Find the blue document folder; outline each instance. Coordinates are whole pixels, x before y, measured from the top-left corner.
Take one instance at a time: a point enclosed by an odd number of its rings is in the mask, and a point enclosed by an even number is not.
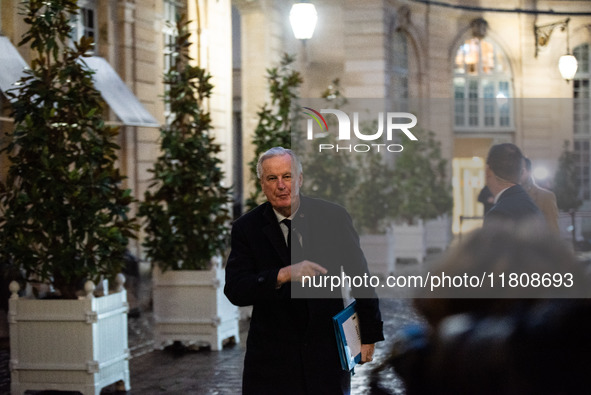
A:
[[[359,325],[359,319],[355,309],[355,302],[353,302],[332,318],[333,319],[341,364],[343,370],[350,371],[361,361],[361,339]]]

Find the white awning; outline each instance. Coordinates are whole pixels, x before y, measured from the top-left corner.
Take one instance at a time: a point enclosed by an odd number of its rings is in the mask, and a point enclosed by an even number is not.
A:
[[[84,60],[90,69],[95,71],[93,78],[95,86],[100,92],[103,98],[124,125],[135,126],[156,127],[160,126],[153,116],[146,110],[137,98],[125,84],[106,60],[102,58],[93,56]],[[24,70],[29,67],[15,47],[6,36],[0,36],[0,89],[3,93],[12,88],[16,87],[15,83],[24,75]]]
[[[125,84],[111,66],[104,58],[95,56],[83,59],[90,69],[95,71],[93,78],[96,87],[100,92],[103,98],[118,117],[124,125],[135,126],[160,127],[158,123],[152,116],[143,106],[137,98]]]
[[[0,35],[0,90],[4,92],[15,87],[15,83],[24,75],[24,70],[29,67],[20,54],[7,37]]]

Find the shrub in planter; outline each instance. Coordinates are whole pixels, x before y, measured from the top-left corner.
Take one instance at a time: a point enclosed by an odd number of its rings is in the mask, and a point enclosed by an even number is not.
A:
[[[155,266],[153,272],[153,289],[155,346],[160,347],[178,340],[188,345],[204,342],[216,350],[221,348],[222,339],[233,337],[238,341],[238,310],[223,296],[223,275],[220,256],[224,253],[228,243],[230,215],[231,190],[223,185],[224,174],[218,156],[221,148],[214,140],[210,116],[205,103],[212,93],[211,76],[202,68],[191,65],[187,50],[190,46],[186,23],[179,22],[178,27],[180,34],[171,55],[171,66],[164,78],[167,89],[164,100],[169,104],[171,114],[169,123],[161,129],[161,154],[151,171],[155,175],[138,213],[146,220],[144,248],[147,256]]]
[[[78,10],[75,0],[31,0],[23,2],[24,22],[30,26],[19,45],[29,44],[36,55],[17,89],[9,91],[15,125],[2,148],[10,161],[6,182],[0,188],[0,260],[23,272],[26,281],[48,283],[55,288],[55,297],[70,300],[39,300],[18,297],[18,285],[13,283],[9,310],[11,365],[11,391],[57,389],[99,394],[101,387],[123,380],[125,389],[129,389],[126,291],[120,288],[124,280],[119,277],[119,292],[94,299],[94,284],[102,278],[113,279],[121,272],[129,239],[137,228],[135,220],[127,216],[132,197],[130,191],[120,187],[124,179],[115,165],[118,147],[114,142],[118,130],[105,125],[103,118],[103,102],[92,81],[92,73],[84,64],[84,56],[91,49],[92,41],[84,38],[74,43],[70,42],[70,22]]]
[[[267,78],[271,103],[265,103],[262,108],[257,114],[259,119],[253,138],[252,143],[255,150],[253,159],[249,164],[250,172],[254,188],[246,202],[246,206],[251,209],[259,205],[263,196],[261,187],[256,174],[256,166],[259,155],[273,147],[280,146],[295,149],[292,145],[292,137],[291,133],[292,123],[292,114],[295,102],[298,98],[297,90],[303,81],[300,73],[291,68],[296,58],[287,54],[283,54],[279,66],[267,69]]]
[[[165,75],[164,82],[168,88],[165,94],[165,101],[169,104],[171,115],[168,124],[160,130],[161,153],[151,170],[153,181],[145,195],[145,199],[140,206],[139,215],[146,220],[144,247],[147,257],[163,270],[204,270],[210,268],[212,257],[223,254],[228,244],[230,213],[228,208],[231,201],[230,188],[222,186],[224,175],[218,155],[221,150],[220,145],[213,140],[210,114],[206,108],[206,101],[211,95],[213,86],[210,82],[211,76],[202,68],[191,65],[188,53],[190,35],[187,31],[186,24],[181,22],[176,47],[171,54],[171,67]]]
[[[349,197],[349,207],[356,227],[360,233],[360,243],[366,257],[370,271],[374,274],[387,276],[395,271],[396,247],[392,231],[392,219],[387,215],[391,210],[390,206],[398,205],[398,197],[393,180],[393,170],[385,161],[382,154],[377,152],[370,152],[356,156],[358,177]]]
[[[75,0],[57,0],[51,1],[29,0],[24,3],[25,23],[30,26],[19,45],[30,44],[36,55],[17,89],[9,91],[15,125],[14,132],[7,134],[7,143],[2,149],[11,161],[6,182],[0,188],[0,260],[23,270],[28,281],[50,282],[62,298],[74,298],[86,280],[98,281],[102,277],[112,279],[121,271],[128,242],[137,226],[134,219],[128,217],[129,204],[133,201],[130,191],[120,187],[124,179],[115,165],[118,147],[114,141],[118,129],[105,125],[103,117],[103,102],[92,81],[92,72],[85,66],[83,58],[93,45],[91,39],[83,38],[78,42],[70,43],[71,28],[69,22],[76,14],[78,8]]]
[[[389,216],[395,220],[394,236],[396,241],[396,253],[398,258],[413,258],[419,261],[426,255],[425,232],[423,221],[436,218],[450,212],[452,207],[451,185],[446,176],[447,161],[442,158],[440,144],[434,137],[434,133],[414,128],[413,132],[417,137],[419,141],[412,141],[404,145],[404,149],[396,158],[392,180],[396,196],[396,204],[389,205]],[[420,229],[411,229],[416,225]]]
[[[578,179],[577,164],[577,154],[569,149],[569,141],[564,141],[563,150],[558,162],[558,167],[554,179],[554,190],[556,195],[557,205],[560,210],[569,214],[570,218],[570,236],[573,244],[573,248],[577,249],[577,238],[581,233],[580,224],[577,224],[576,213],[583,203],[580,197],[580,183]],[[563,232],[564,236],[569,233]]]
[[[317,153],[317,149],[311,148],[304,155],[305,173],[305,193],[311,196],[321,198],[344,206],[351,209],[353,207],[347,207],[352,185],[355,185],[359,175],[359,171],[355,163],[346,155]],[[339,109],[348,103],[342,92],[339,78],[332,81],[322,95],[328,108]],[[326,144],[337,145],[338,141],[335,133],[323,133],[314,137],[315,145]],[[327,117],[328,129],[333,130],[338,127],[336,117]]]
[[[413,224],[419,219],[423,220],[432,219],[450,212],[452,205],[451,185],[446,177],[447,161],[442,158],[440,144],[434,137],[434,133],[430,131],[419,130],[415,128],[413,132],[417,137],[419,141],[412,141],[404,145],[404,150],[397,155],[392,180],[397,194],[398,204],[390,205],[389,216],[399,221]]]

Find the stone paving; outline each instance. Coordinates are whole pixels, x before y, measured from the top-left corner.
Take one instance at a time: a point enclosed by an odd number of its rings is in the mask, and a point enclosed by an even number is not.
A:
[[[248,326],[248,320],[241,321],[241,343],[227,346],[221,351],[211,351],[207,349],[194,350],[180,346],[171,346],[161,350],[153,350],[152,314],[149,302],[139,308],[140,314],[131,314],[128,321],[130,358],[130,372],[131,390],[125,395],[174,394],[219,395],[240,393],[242,369]],[[390,342],[398,329],[405,325],[419,321],[408,300],[382,297],[380,301],[385,327],[386,342],[378,343],[374,363],[357,367],[352,380],[352,394],[365,394],[368,386],[368,372],[388,353]],[[0,345],[0,395],[10,393],[9,359],[10,355],[8,342],[6,338]],[[383,378],[392,394],[405,394],[401,383],[393,373],[387,373]],[[120,395],[126,393],[117,391],[114,385],[102,390],[103,395],[113,394]],[[45,392],[30,391],[29,395],[39,395]],[[60,392],[52,391],[46,393],[54,395]]]
[[[242,332],[240,344],[225,347],[222,351],[199,350],[195,351],[180,347],[171,346],[163,350],[158,350],[134,356],[130,361],[131,381],[131,394],[202,394],[213,395],[236,394],[240,392],[246,332]],[[389,342],[400,327],[419,321],[406,300],[382,299],[381,303],[385,324],[386,341],[379,344],[376,350],[376,357],[374,363],[358,367],[352,381],[352,394],[365,394],[368,386],[368,373],[375,364],[384,358],[389,349]],[[387,387],[393,394],[404,394],[403,386],[392,372],[382,378],[388,383]],[[130,319],[130,329],[136,326]],[[247,323],[243,323],[243,329],[247,329]]]

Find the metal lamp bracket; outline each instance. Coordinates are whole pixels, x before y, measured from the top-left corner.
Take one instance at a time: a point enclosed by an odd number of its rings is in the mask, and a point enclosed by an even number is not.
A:
[[[560,28],[561,31],[567,31],[567,36],[568,34],[568,25],[570,18],[565,19],[565,20],[553,23],[542,25],[534,25],[535,45],[535,57],[537,58],[540,49],[547,46],[550,40],[551,35],[555,28]],[[568,43],[568,36],[567,38],[567,53],[570,51]]]

